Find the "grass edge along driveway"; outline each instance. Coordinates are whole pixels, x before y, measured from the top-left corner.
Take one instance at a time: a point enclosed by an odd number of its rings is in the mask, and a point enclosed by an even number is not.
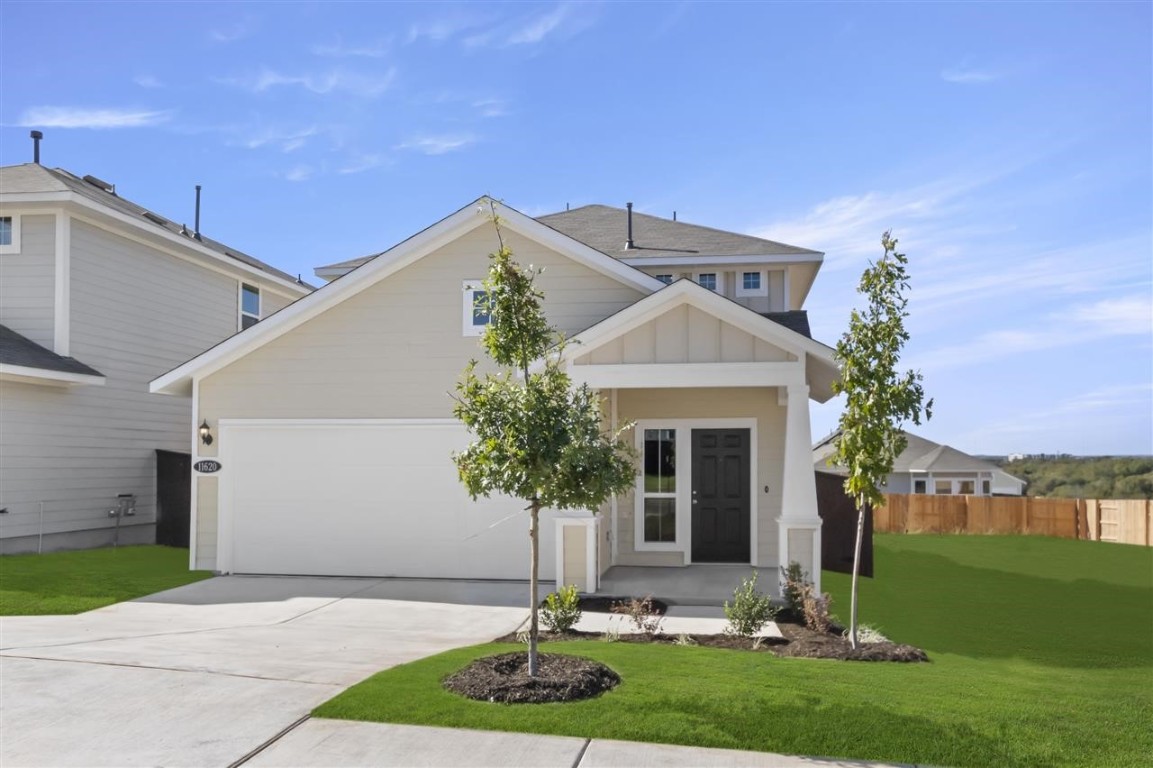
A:
[[[497,705],[470,701],[444,691],[438,681],[476,657],[511,649],[505,644],[460,649],[381,672],[322,705],[313,714],[323,717],[620,739],[953,766],[1140,765],[1153,750],[1153,623],[1153,549],[1032,537],[876,536],[877,579],[863,581],[862,616],[897,640],[924,646],[934,661],[920,665],[877,664],[780,658],[737,651],[588,641],[548,644],[546,650],[587,655],[611,666],[625,679],[618,689],[592,701],[551,705]],[[847,576],[825,573],[826,585],[843,611],[847,605]]]
[[[189,571],[188,566],[188,549],[146,545],[38,554],[6,555],[0,558],[0,616],[76,614],[202,580],[213,576],[209,571]]]

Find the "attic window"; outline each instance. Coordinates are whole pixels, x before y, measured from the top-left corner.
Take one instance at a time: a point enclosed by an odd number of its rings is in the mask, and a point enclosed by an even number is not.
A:
[[[708,273],[698,273],[695,277],[698,284],[702,287],[715,292],[721,292],[722,286],[719,273],[710,272]]]
[[[241,284],[240,314],[240,330],[245,330],[260,321],[261,299],[259,288],[246,284]]]
[[[655,278],[666,284],[671,284],[673,281],[673,274],[656,274]]]
[[[20,220],[19,216],[4,216],[0,218],[0,253],[9,253],[14,254],[20,252]]]
[[[491,322],[492,317],[488,294],[484,288],[481,280],[468,280],[463,283],[463,336],[480,336]]]
[[[736,295],[739,297],[763,297],[768,295],[768,282],[766,278],[766,274],[762,271],[743,271],[738,274],[736,286]]]

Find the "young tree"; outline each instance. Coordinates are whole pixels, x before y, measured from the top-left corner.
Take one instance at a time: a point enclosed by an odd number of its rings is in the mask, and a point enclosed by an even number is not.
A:
[[[617,435],[603,432],[600,396],[585,385],[575,388],[559,362],[565,340],[548,324],[541,306],[543,295],[534,285],[537,269],[520,267],[501,235],[500,222],[490,202],[500,248],[491,255],[483,300],[492,318],[480,342],[489,356],[503,371],[479,376],[473,360],[466,368],[457,387],[454,415],[466,425],[475,439],[463,452],[453,455],[459,474],[472,499],[501,493],[526,501],[529,514],[530,576],[529,675],[537,676],[538,615],[539,515],[541,508],[596,510],[609,497],[630,487],[634,480],[633,451]]]
[[[900,374],[897,369],[900,353],[909,336],[903,323],[907,316],[905,292],[909,289],[906,255],[896,251],[897,241],[887,230],[880,239],[885,254],[863,272],[857,291],[866,298],[867,304],[863,311],[852,310],[849,328],[836,345],[836,357],[843,371],[833,390],[846,396],[844,409],[839,420],[836,463],[848,468],[845,490],[854,500],[859,511],[852,578],[850,633],[852,648],[858,648],[858,582],[866,509],[884,501],[878,485],[891,473],[895,460],[905,448],[907,442],[900,427],[907,420],[920,425],[922,410],[927,421],[931,416],[932,399],[925,404],[921,373],[910,370]]]

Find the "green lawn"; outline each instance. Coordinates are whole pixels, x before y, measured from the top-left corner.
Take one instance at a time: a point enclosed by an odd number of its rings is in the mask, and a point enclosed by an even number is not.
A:
[[[608,664],[624,678],[621,687],[597,699],[561,705],[495,705],[467,700],[442,690],[439,680],[478,656],[510,649],[505,645],[488,645],[456,650],[379,673],[316,709],[317,716],[572,735],[957,766],[1146,765],[1153,743],[1153,549],[1032,537],[876,536],[876,579],[863,581],[861,616],[897,640],[926,647],[933,663],[916,665],[876,664],[775,658],[765,654],[686,647],[578,642],[546,645],[547,650],[583,654]],[[847,613],[848,577],[825,573],[826,588],[834,593],[834,608]]]
[[[188,550],[157,546],[126,547],[41,554],[0,556],[0,615],[75,614],[194,582],[210,577],[210,571],[188,571]]]

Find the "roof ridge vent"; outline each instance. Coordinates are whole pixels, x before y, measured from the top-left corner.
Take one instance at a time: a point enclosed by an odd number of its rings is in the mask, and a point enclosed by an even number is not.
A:
[[[114,195],[116,194],[115,185],[92,175],[85,175],[83,178],[84,181],[104,191]]]
[[[149,220],[159,225],[166,226],[169,222],[164,217],[146,210],[142,211],[142,215]]]

